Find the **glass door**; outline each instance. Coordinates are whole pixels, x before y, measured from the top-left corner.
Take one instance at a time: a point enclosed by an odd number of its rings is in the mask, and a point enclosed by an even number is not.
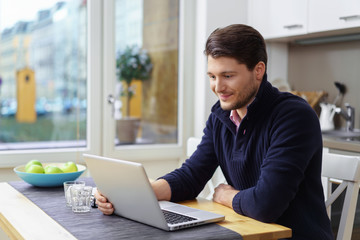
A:
[[[180,57],[182,50],[181,10],[184,4],[182,0],[115,0],[113,1],[104,1],[104,117],[104,138],[103,145],[104,155],[133,160],[162,159],[179,159],[183,154],[184,125],[183,102],[183,94],[184,81],[182,77],[183,65]]]

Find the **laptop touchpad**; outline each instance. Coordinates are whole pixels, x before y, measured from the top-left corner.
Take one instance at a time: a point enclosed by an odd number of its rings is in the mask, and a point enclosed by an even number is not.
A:
[[[198,210],[184,206],[180,205],[178,206],[174,206],[165,208],[166,210],[175,212],[179,213],[184,214],[196,211]]]

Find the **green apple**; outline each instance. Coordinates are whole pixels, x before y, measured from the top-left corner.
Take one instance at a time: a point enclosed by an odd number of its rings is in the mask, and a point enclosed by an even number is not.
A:
[[[37,160],[33,159],[35,160],[31,160],[26,164],[25,169],[26,172],[28,168],[33,165],[37,165],[42,167],[42,165],[40,161],[38,160]]]
[[[27,168],[26,172],[29,173],[37,173],[44,174],[44,168],[41,166],[34,164],[32,165],[31,165]]]
[[[48,165],[50,166],[46,166],[44,170],[45,170],[45,174],[52,174],[63,173],[63,172],[59,167],[55,166]]]
[[[68,162],[66,162],[61,168],[61,169],[64,173],[77,172],[78,170],[77,166],[74,162],[70,161]]]

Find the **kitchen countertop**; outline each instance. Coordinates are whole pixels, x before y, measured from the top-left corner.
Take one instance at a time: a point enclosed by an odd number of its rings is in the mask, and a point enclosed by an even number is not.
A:
[[[360,153],[360,142],[358,141],[353,141],[337,140],[337,139],[324,136],[323,137],[323,146],[331,149],[335,149],[339,150],[355,152]]]

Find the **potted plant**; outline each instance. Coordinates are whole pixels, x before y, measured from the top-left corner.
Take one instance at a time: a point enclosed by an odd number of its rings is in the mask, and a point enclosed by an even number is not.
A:
[[[121,105],[126,107],[126,115],[117,121],[118,136],[120,143],[133,143],[136,139],[137,131],[140,123],[140,119],[138,118],[131,117],[130,106],[131,100],[135,93],[135,89],[131,86],[134,80],[145,80],[150,78],[152,69],[152,65],[151,60],[146,50],[142,49],[136,45],[131,46],[127,46],[123,51],[119,52],[116,62],[118,80],[123,83],[121,89],[120,96],[126,97],[125,104]]]

